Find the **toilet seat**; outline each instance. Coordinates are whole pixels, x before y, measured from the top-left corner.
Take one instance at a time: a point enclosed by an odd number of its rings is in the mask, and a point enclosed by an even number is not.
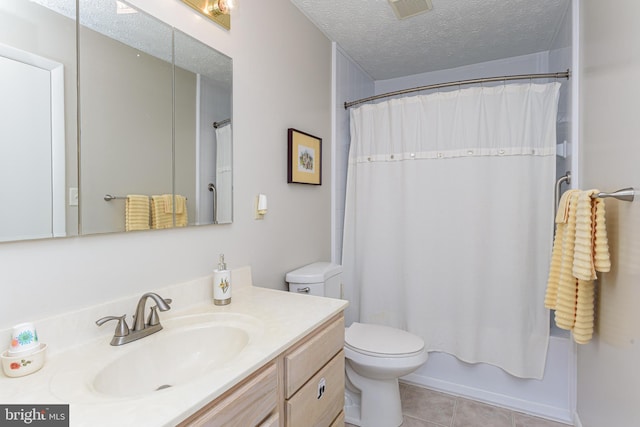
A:
[[[401,358],[413,356],[423,352],[424,348],[424,341],[418,336],[402,330],[381,325],[365,324],[354,322],[351,326],[345,329],[345,347],[359,353],[374,357],[397,358]]]

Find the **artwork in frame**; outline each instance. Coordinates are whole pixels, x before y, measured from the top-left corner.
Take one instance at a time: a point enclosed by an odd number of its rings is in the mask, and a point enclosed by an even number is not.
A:
[[[322,139],[301,131],[289,127],[288,132],[288,183],[297,183],[317,185],[321,185],[321,175],[322,157],[321,153]]]

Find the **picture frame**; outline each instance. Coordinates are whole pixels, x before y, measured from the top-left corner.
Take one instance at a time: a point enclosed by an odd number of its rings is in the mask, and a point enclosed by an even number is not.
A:
[[[315,185],[321,185],[322,181],[322,139],[317,137],[290,127],[288,131],[288,183],[295,183]]]

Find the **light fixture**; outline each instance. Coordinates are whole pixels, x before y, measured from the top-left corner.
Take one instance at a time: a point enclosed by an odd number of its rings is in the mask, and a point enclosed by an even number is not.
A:
[[[229,15],[236,5],[234,0],[213,0],[209,7],[211,13]]]
[[[230,14],[237,8],[238,0],[183,0],[181,1],[200,13],[227,29],[230,29],[231,19]]]
[[[433,8],[431,0],[388,0],[395,14],[398,19],[405,19],[429,11]]]

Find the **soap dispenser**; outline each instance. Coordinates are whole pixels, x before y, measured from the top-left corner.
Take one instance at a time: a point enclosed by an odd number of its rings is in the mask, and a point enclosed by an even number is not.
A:
[[[215,305],[228,305],[231,301],[231,281],[230,272],[227,268],[224,259],[224,254],[220,254],[219,259],[218,268],[213,271],[213,299]]]

